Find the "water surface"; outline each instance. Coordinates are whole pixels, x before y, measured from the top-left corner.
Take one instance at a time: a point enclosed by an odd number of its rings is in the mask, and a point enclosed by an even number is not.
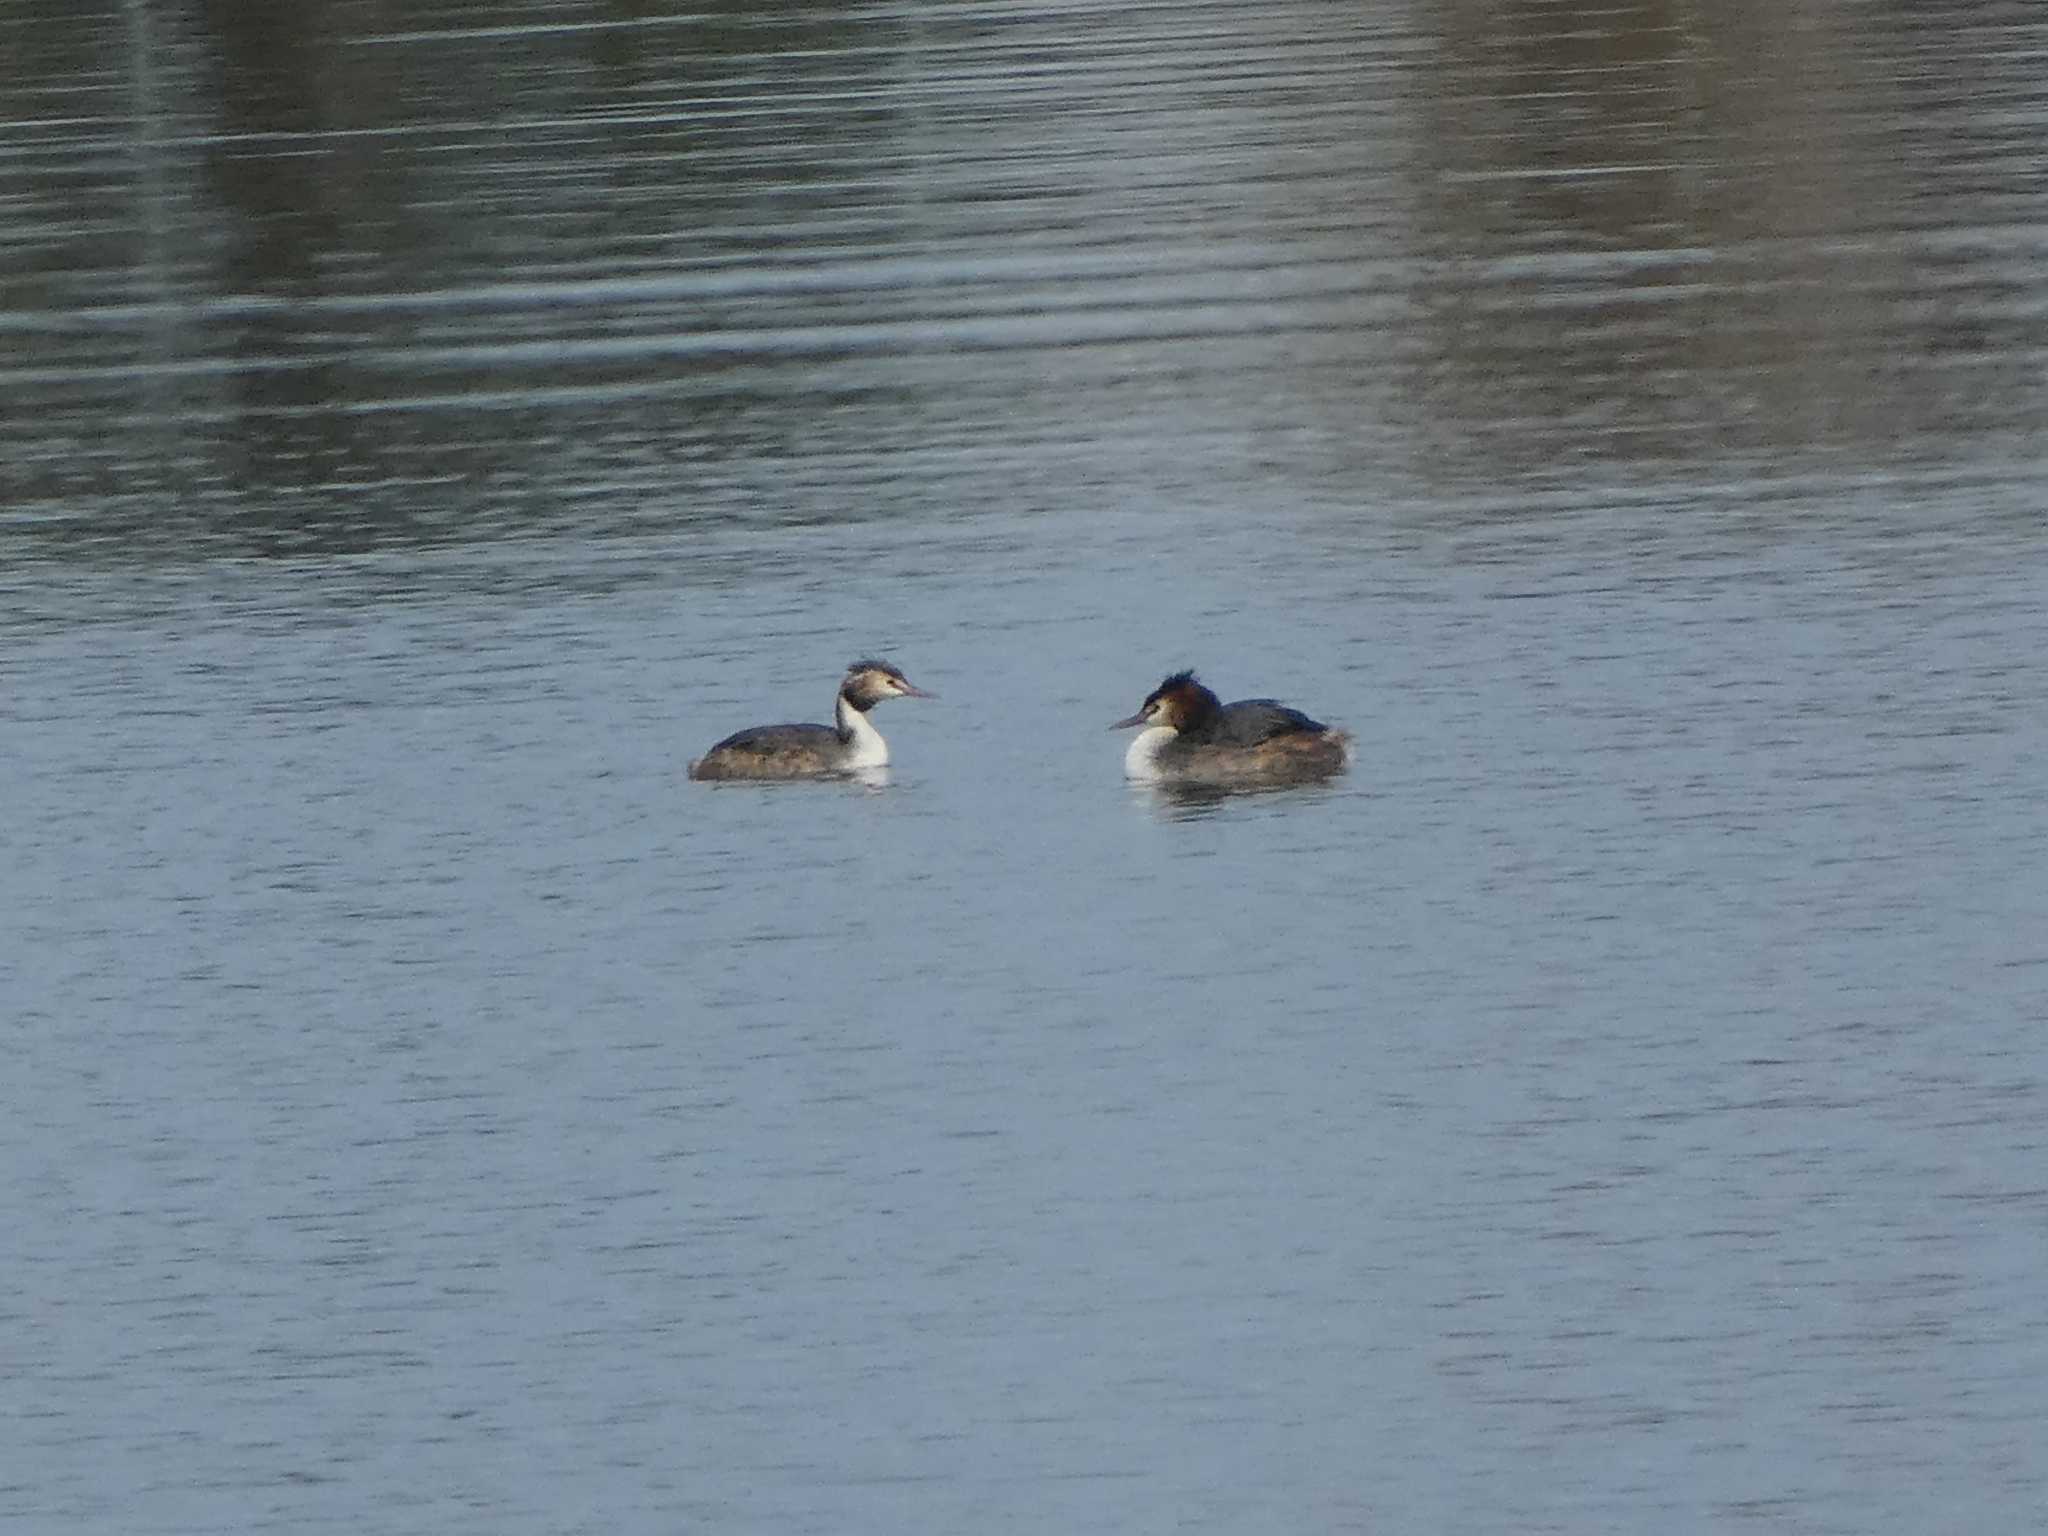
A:
[[[0,987],[11,1057],[0,1093],[0,1513],[25,1526],[118,1531],[1799,1531],[2018,1529],[2038,1510],[2048,932],[2043,473],[2048,28],[2023,8],[1550,6],[793,6],[728,14],[508,5],[365,8],[283,24],[139,0],[113,11],[22,7],[0,87],[0,668],[7,867]],[[1123,785],[1112,721],[1183,664],[1230,696],[1271,692],[1357,733],[1353,773],[1305,792],[1180,801]],[[739,725],[826,715],[840,668],[878,650],[944,697],[879,712],[898,758],[884,785],[694,786],[684,761]]]

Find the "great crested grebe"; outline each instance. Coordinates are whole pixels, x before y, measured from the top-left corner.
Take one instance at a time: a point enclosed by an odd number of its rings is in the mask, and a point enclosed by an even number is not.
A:
[[[688,766],[689,777],[696,780],[791,779],[821,777],[886,766],[890,760],[888,745],[867,715],[878,702],[895,697],[935,697],[910,683],[899,669],[886,661],[869,659],[852,663],[840,685],[835,706],[835,725],[788,724],[753,727],[726,737]]]
[[[1347,766],[1351,737],[1272,699],[1247,699],[1225,705],[1188,670],[1169,675],[1145,700],[1139,712],[1115,724],[1112,729],[1142,728],[1127,752],[1124,765],[1128,777],[1144,781],[1217,787],[1276,785],[1329,777]]]

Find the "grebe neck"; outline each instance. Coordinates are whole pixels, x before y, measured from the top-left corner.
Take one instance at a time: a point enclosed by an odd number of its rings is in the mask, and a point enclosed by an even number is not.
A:
[[[852,769],[884,767],[889,761],[889,751],[886,741],[870,720],[867,713],[857,707],[842,693],[837,697],[835,710],[837,734],[845,749],[842,766]]]

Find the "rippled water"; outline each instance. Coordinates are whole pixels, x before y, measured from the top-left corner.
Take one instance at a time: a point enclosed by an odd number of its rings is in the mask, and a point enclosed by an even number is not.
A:
[[[2048,417],[2048,24],[2025,5],[1226,6],[357,7],[285,22],[135,0],[104,12],[27,2],[0,23],[0,705],[9,897],[0,920],[0,1516],[31,1529],[151,1531],[1889,1531],[2024,1529],[2040,1511],[2048,985],[2048,552],[2040,423]],[[1186,663],[1230,696],[1272,692],[1358,734],[1354,772],[1309,791],[1188,802],[1125,787],[1110,722]],[[898,759],[884,786],[695,786],[683,762],[738,725],[826,715],[840,667],[877,650],[943,697],[879,712]]]

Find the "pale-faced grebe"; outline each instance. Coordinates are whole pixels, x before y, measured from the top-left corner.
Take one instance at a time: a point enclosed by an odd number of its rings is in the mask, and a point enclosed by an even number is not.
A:
[[[1140,711],[1111,728],[1143,727],[1125,755],[1125,773],[1134,780],[1212,786],[1285,784],[1327,777],[1342,770],[1348,761],[1350,736],[1271,699],[1248,699],[1225,705],[1188,670],[1168,676],[1144,701]]]
[[[751,728],[726,737],[689,766],[689,777],[699,780],[812,778],[881,767],[890,761],[887,743],[868,718],[868,711],[881,701],[896,697],[934,697],[910,683],[898,668],[883,660],[864,660],[851,664],[839,688],[835,708],[836,725],[788,724]]]

